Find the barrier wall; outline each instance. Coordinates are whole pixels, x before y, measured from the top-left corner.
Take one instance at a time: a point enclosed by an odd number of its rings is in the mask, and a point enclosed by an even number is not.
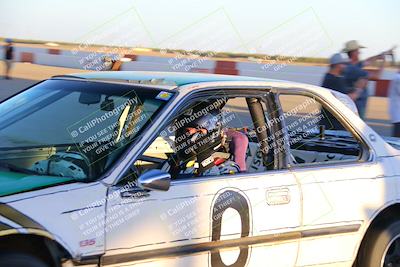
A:
[[[98,70],[146,71],[187,72],[194,72],[249,76],[292,81],[320,85],[324,74],[327,70],[327,67],[319,66],[304,66],[285,64],[278,62],[267,63],[247,62],[240,62],[224,60],[212,60],[199,57],[187,57],[183,55],[177,55],[173,57],[151,56],[130,54],[122,56],[131,59],[131,61],[119,61],[120,55],[86,51],[63,50],[56,48],[42,48],[19,46],[15,46],[14,53],[15,61],[44,65],[79,69]],[[387,96],[391,73],[386,72],[380,80],[370,82],[369,86],[370,94],[378,96]],[[0,46],[0,60],[4,55],[3,47]]]

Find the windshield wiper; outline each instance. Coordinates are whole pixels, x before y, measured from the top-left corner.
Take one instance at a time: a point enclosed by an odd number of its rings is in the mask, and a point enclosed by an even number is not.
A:
[[[1,162],[0,163],[0,169],[5,169],[5,168],[10,171],[14,171],[16,172],[28,174],[32,174],[37,175],[38,173],[32,170],[27,169],[19,167],[15,165],[9,163]]]

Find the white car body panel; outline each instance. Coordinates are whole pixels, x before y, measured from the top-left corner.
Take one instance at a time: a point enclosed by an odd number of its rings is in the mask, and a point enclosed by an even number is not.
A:
[[[98,216],[102,216],[97,223],[103,225],[105,205],[97,205],[98,201],[105,198],[107,189],[102,183],[94,183],[90,186],[80,184],[62,185],[36,191],[19,194],[22,200],[15,200],[15,195],[1,198],[1,201],[6,203],[11,207],[22,212],[27,216],[42,225],[51,236],[58,242],[63,245],[74,258],[78,258],[95,254],[104,253],[105,246],[104,241],[104,235],[96,236],[95,233],[88,233],[84,232],[90,227],[90,219]],[[82,246],[80,242],[94,239],[95,243],[90,246]],[[93,202],[97,206],[93,208],[87,208],[93,206]]]
[[[355,166],[351,164],[347,167],[316,170],[299,170],[295,173],[301,182],[303,197],[303,226],[322,226],[332,224],[341,224],[345,225],[349,223],[359,224],[361,228],[362,223],[370,221],[374,215],[374,211],[378,209],[387,202],[395,198],[397,194],[395,179],[382,179],[384,171],[380,164],[370,164],[366,163]],[[340,261],[351,261],[353,258],[353,253],[358,249],[360,234],[351,234],[332,237],[319,238],[312,241],[307,240],[301,241],[299,255],[301,255],[298,264],[302,266]],[[303,256],[315,253],[315,247],[319,244],[325,248],[318,251],[318,257],[313,257]],[[340,248],[343,253],[332,253],[332,249]],[[362,233],[362,229],[358,230]]]
[[[263,177],[259,175],[222,179],[206,179],[198,178],[199,181],[173,183],[168,193],[151,191],[149,199],[130,201],[122,205],[133,205],[137,207],[127,209],[138,209],[143,224],[135,218],[120,226],[117,233],[113,232],[107,236],[107,251],[105,257],[128,253],[138,253],[148,250],[157,250],[194,244],[199,244],[211,241],[212,229],[209,218],[213,216],[211,207],[215,207],[215,198],[227,191],[235,191],[246,197],[251,205],[249,212],[252,219],[249,236],[284,233],[289,229],[293,230],[300,227],[300,194],[294,176],[286,171]],[[294,266],[297,254],[298,240],[284,244],[276,246],[267,246],[254,248],[254,253],[275,255],[274,266]],[[236,210],[230,208],[230,212],[223,213],[223,220],[220,240],[228,240],[240,238],[241,229],[240,218]],[[265,197],[268,191],[279,189],[283,187],[289,190],[290,200],[288,205],[273,205],[269,206],[266,202]],[[108,210],[123,201],[115,197],[108,205]],[[237,253],[221,252],[226,254],[226,258],[233,257],[233,263],[238,258]],[[186,259],[184,263],[196,264],[197,257]],[[174,266],[179,266],[181,258],[176,258],[176,262],[168,260]],[[249,261],[250,266],[257,264],[253,259],[253,250]],[[130,232],[129,236],[122,234]],[[210,252],[205,252],[207,258]],[[147,230],[149,234],[142,234]],[[253,186],[257,181],[257,187]],[[158,209],[162,205],[162,211]],[[234,217],[226,218],[230,215]],[[160,245],[160,240],[164,240]]]
[[[288,82],[274,81],[263,82],[234,81],[230,82],[209,82],[180,86],[178,95],[160,117],[150,126],[136,145],[100,182],[68,184],[4,197],[0,197],[1,202],[19,211],[43,226],[51,237],[64,247],[75,261],[94,255],[102,256],[103,264],[109,266],[121,266],[120,257],[125,255],[127,266],[221,266],[213,260],[211,249],[200,250],[195,253],[174,253],[183,246],[212,245],[213,227],[213,210],[218,206],[217,199],[226,191],[235,192],[250,206],[247,210],[250,220],[248,237],[268,236],[274,237],[279,241],[254,242],[248,245],[248,255],[245,260],[245,266],[332,266],[352,266],[363,237],[373,219],[385,208],[399,202],[400,152],[387,143],[352,111],[328,90],[313,86]],[[317,96],[331,105],[366,143],[371,148],[370,157],[367,162],[351,162],[294,168],[289,170],[221,177],[200,178],[173,182],[168,192],[150,191],[148,197],[123,199],[116,184],[143,148],[149,147],[163,123],[191,92],[221,88],[270,88],[274,90],[299,91]],[[227,242],[241,239],[243,214],[231,207],[223,212],[220,241]],[[240,249],[231,245],[220,250],[220,257],[224,264],[231,264],[240,259]],[[19,227],[18,232],[25,235],[29,229]],[[0,222],[10,223],[7,218],[0,216]],[[159,139],[161,145],[168,147],[168,142]],[[147,252],[160,253],[146,258]],[[342,233],[334,229],[352,229]],[[183,222],[177,219],[190,214]],[[285,234],[291,237],[284,241]]]

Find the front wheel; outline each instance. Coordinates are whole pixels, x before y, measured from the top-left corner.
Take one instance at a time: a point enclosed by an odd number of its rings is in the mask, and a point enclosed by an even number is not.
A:
[[[15,267],[49,267],[48,265],[38,258],[28,254],[16,252],[12,252],[8,253],[4,253],[0,254],[0,266]]]
[[[374,226],[369,233],[365,242],[362,247],[357,259],[358,266],[367,267],[400,267],[400,220],[398,221],[390,221],[386,223],[380,223]]]

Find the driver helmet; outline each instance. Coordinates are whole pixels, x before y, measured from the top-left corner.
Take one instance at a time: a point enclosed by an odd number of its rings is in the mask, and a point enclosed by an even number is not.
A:
[[[196,109],[192,109],[185,113],[177,120],[176,124],[177,128],[175,140],[175,146],[179,162],[188,163],[194,160],[198,165],[198,173],[200,174],[206,170],[214,166],[214,161],[212,156],[222,145],[223,136],[220,109],[216,108],[203,113],[207,106],[212,106],[212,103],[208,102],[201,105],[196,106]]]

